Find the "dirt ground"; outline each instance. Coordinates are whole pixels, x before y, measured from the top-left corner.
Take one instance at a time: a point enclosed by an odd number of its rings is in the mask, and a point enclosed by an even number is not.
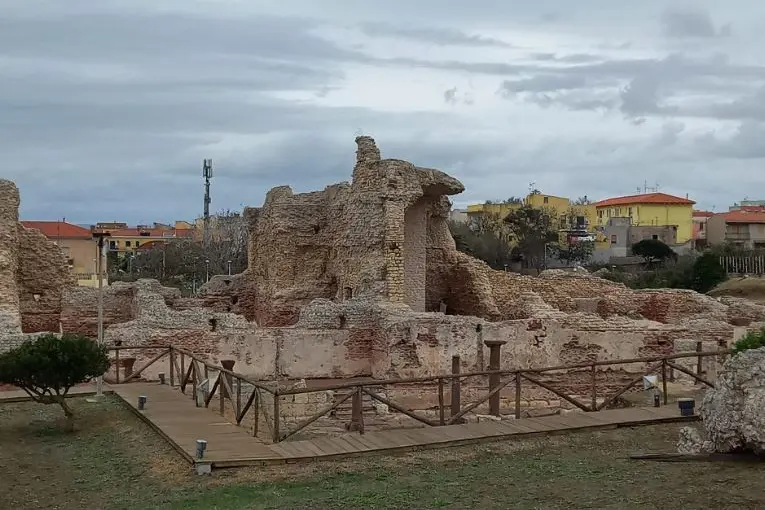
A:
[[[745,278],[731,278],[722,283],[715,288],[708,292],[708,295],[715,297],[727,296],[745,298],[749,299],[758,303],[765,304],[765,278],[751,277]]]
[[[172,449],[111,396],[98,403],[88,403],[82,398],[71,399],[78,416],[78,431],[65,433],[60,409],[30,403],[0,404],[0,508],[27,509],[316,509],[541,508],[668,508],[765,508],[765,464],[735,463],[660,463],[628,460],[629,453],[674,450],[680,424],[557,436],[354,460],[215,471],[212,476],[197,477]]]

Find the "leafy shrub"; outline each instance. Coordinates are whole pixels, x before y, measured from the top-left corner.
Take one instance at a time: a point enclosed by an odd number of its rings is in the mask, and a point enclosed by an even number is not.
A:
[[[734,352],[739,353],[747,350],[765,347],[765,329],[758,331],[750,331],[735,343],[733,347]]]
[[[719,257],[711,252],[706,252],[697,258],[693,266],[692,275],[692,279],[690,288],[699,292],[706,293],[727,279],[727,274],[725,268],[720,264]]]
[[[631,249],[633,254],[644,258],[647,264],[664,261],[668,259],[672,259],[677,257],[674,251],[668,245],[661,241],[656,239],[644,239],[632,245]]]
[[[83,336],[71,334],[65,334],[60,338],[51,333],[25,342],[17,348],[0,355],[0,383],[10,384],[21,388],[28,393],[34,401],[44,404],[57,404],[62,408],[71,428],[73,424],[73,412],[66,402],[66,397],[70,389],[77,384],[87,381],[102,374],[108,369],[109,363],[106,348]]]

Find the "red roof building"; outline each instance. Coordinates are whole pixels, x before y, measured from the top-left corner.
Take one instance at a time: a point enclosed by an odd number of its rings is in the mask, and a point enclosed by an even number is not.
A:
[[[90,230],[64,221],[20,221],[25,228],[38,230],[50,239],[91,239],[92,235]]]
[[[602,200],[593,204],[596,208],[638,204],[639,205],[647,204],[668,205],[693,205],[695,202],[686,198],[679,197],[663,193],[652,193],[624,196]]]

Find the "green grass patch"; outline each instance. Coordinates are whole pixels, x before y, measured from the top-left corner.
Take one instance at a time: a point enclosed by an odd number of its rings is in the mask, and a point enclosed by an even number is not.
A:
[[[765,467],[759,464],[717,463],[660,463],[631,461],[628,454],[640,451],[672,451],[681,425],[668,425],[549,437],[414,453],[399,456],[215,471],[211,477],[200,477],[162,440],[111,397],[95,405],[76,398],[72,402],[78,416],[78,431],[65,433],[63,417],[57,408],[26,403],[0,405],[0,507],[16,509],[56,508],[85,510],[180,509],[294,509],[490,509],[655,508],[671,506],[678,508],[765,508]]]

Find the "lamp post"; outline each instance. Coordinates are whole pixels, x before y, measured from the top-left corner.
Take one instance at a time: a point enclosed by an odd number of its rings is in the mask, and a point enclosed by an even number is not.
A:
[[[209,259],[207,259],[205,260],[206,268],[206,277],[205,281],[206,283],[209,282],[209,263],[210,263]]]
[[[98,284],[98,311],[97,342],[99,346],[103,346],[103,263],[104,237],[110,237],[110,233],[106,232],[93,232],[92,236],[97,242],[98,249],[97,262]],[[103,375],[97,376],[97,398],[103,396]]]
[[[230,277],[231,273],[231,265],[232,261],[230,260],[227,261],[228,267],[228,274]]]

